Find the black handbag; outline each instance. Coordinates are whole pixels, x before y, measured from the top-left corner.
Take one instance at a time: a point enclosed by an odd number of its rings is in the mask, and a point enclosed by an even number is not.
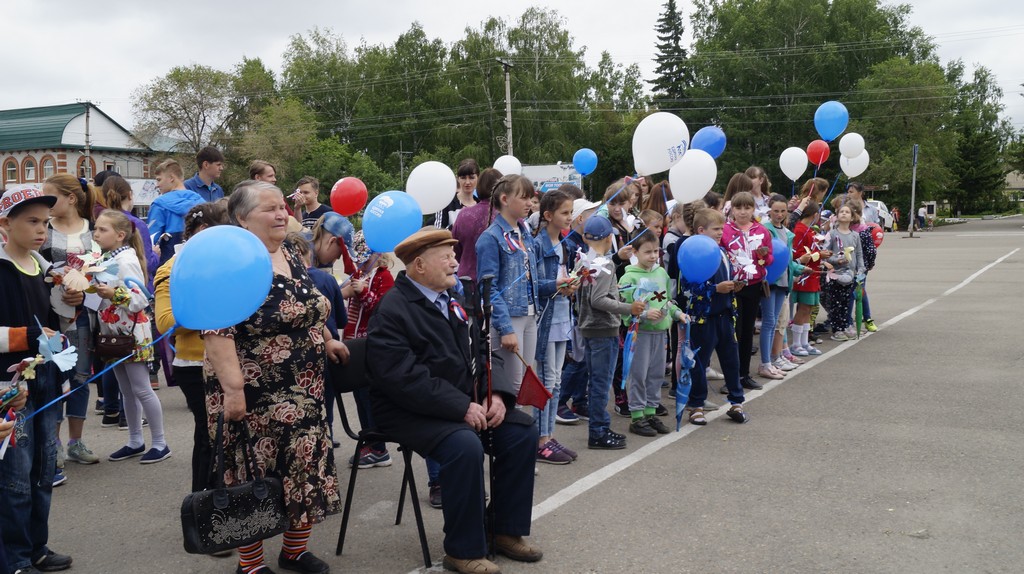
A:
[[[189,494],[182,503],[181,516],[185,552],[192,554],[210,554],[251,544],[283,533],[290,523],[286,513],[282,483],[279,479],[265,476],[257,472],[251,438],[246,424],[240,424],[243,447],[243,456],[250,481],[229,487],[224,487],[224,468],[223,413],[217,420],[216,441],[217,476],[213,488]]]
[[[99,334],[96,339],[95,352],[98,357],[105,360],[117,360],[135,353],[135,340],[134,331],[137,324],[137,319],[133,324],[127,335],[119,334]]]

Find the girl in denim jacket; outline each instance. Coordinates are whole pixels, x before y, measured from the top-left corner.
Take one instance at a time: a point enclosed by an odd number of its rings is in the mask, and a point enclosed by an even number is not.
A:
[[[503,176],[494,187],[491,199],[498,215],[476,242],[477,262],[477,276],[479,281],[488,276],[494,276],[491,292],[492,316],[492,340],[500,339],[500,347],[495,351],[504,364],[494,373],[509,378],[517,394],[525,371],[523,363],[533,364],[537,342],[537,327],[536,318],[539,308],[539,289],[534,240],[522,220],[529,215],[534,189],[529,179],[522,176]]]
[[[562,371],[572,323],[569,298],[576,289],[568,284],[568,269],[574,265],[570,251],[562,239],[564,232],[568,232],[572,221],[573,199],[567,192],[554,190],[544,194],[539,205],[540,220],[534,246],[538,267],[541,306],[536,361],[545,387],[553,393],[546,406],[535,413],[539,434],[537,461],[552,464],[566,464],[576,459],[576,452],[560,444],[554,437]]]

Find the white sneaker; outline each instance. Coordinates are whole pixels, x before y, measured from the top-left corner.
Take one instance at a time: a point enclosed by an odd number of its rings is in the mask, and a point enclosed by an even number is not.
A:
[[[783,371],[791,371],[797,368],[797,365],[790,362],[786,359],[781,356],[772,363],[774,367]]]
[[[706,367],[706,378],[709,380],[724,380],[724,375],[711,367]]]
[[[842,342],[852,340],[844,331],[840,331],[832,334],[831,336],[831,340]]]

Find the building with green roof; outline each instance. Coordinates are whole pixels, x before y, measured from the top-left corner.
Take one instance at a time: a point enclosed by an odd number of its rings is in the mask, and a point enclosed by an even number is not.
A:
[[[0,110],[0,187],[15,184],[41,183],[48,177],[56,173],[67,172],[89,179],[100,170],[115,170],[127,178],[150,178],[150,158],[155,152],[89,101],[62,105],[6,110]]]

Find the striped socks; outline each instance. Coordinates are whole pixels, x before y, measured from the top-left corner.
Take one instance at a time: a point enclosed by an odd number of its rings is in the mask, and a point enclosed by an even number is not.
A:
[[[288,530],[284,533],[283,540],[282,553],[286,559],[295,560],[299,558],[307,549],[307,543],[311,533],[311,525],[304,528],[293,528]]]
[[[265,568],[263,546],[263,542],[259,541],[251,545],[239,547],[239,571],[245,574],[251,574]]]

